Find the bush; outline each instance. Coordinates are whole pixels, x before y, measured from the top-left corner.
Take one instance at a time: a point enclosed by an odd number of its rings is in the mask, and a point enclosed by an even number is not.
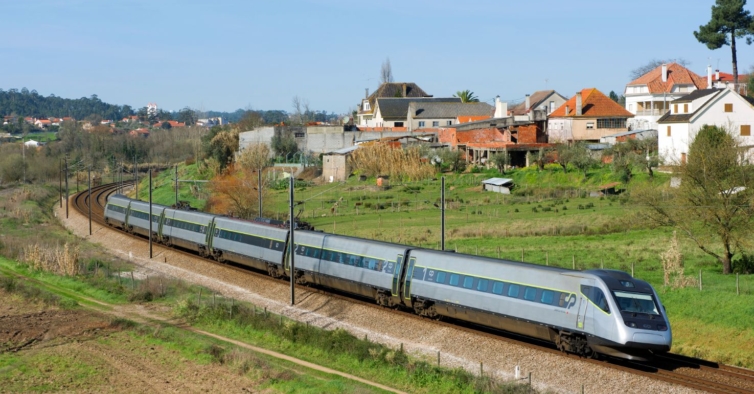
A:
[[[741,257],[732,261],[732,267],[733,273],[740,274],[748,275],[754,273],[754,254],[751,255],[743,253]]]

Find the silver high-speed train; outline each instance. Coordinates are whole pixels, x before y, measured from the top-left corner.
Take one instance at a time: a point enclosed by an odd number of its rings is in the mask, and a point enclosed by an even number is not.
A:
[[[671,329],[664,309],[657,294],[649,284],[622,271],[608,270],[577,271],[519,262],[453,253],[313,231],[297,230],[295,234],[295,280],[301,284],[312,284],[370,298],[380,305],[410,309],[420,315],[432,318],[447,317],[550,341],[563,351],[591,357],[601,354],[632,359],[645,359],[656,353],[669,351],[672,343]],[[153,204],[151,214],[153,239],[165,244],[178,246],[221,261],[228,261],[265,271],[273,277],[291,277],[287,256],[289,230],[274,226],[204,213],[180,210]],[[119,195],[109,197],[104,217],[108,224],[133,233],[149,235],[149,204]]]

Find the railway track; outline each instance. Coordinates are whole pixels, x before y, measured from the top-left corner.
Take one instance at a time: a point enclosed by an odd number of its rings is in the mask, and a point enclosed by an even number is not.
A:
[[[694,389],[714,393],[731,393],[754,394],[754,371],[671,353],[659,355],[651,362],[637,362],[611,358],[598,360],[582,358],[578,356],[560,352],[551,343],[459,321],[447,320],[431,320],[432,323],[442,327],[465,331],[540,351],[547,352],[571,359],[581,361]],[[428,319],[403,310],[383,308],[371,301],[338,292],[308,286],[296,285],[298,289],[324,294],[385,312],[396,313],[408,318],[428,321]],[[92,220],[104,226],[104,209],[108,197],[116,192],[121,185],[117,184],[106,184],[92,188]],[[73,196],[73,207],[87,217],[89,210],[89,192],[83,191]],[[266,280],[279,282],[281,279],[275,279],[263,273],[233,265],[223,265],[244,275],[250,275]],[[184,250],[173,248],[175,252],[198,258],[202,257]],[[131,187],[134,181],[124,182],[123,187]],[[143,241],[143,237],[137,235],[127,234]],[[210,258],[205,260],[220,264]]]

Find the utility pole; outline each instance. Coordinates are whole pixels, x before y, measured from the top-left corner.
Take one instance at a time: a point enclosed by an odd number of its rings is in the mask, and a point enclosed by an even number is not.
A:
[[[442,176],[441,181],[441,250],[444,251],[445,249],[445,224],[446,226],[445,219],[445,178],[446,177]]]
[[[258,172],[258,194],[259,214],[259,218],[263,218],[263,212],[262,191],[262,168],[260,168]]]
[[[134,154],[134,166],[133,166],[135,190],[135,197],[137,201],[139,199],[138,194],[138,177],[137,175],[138,171],[136,157]]]
[[[66,156],[65,163],[65,189],[66,209],[66,219],[68,219],[69,215],[69,202],[68,204],[69,198],[69,194],[68,175],[68,171],[67,158]]]
[[[178,168],[176,164],[175,166],[175,202],[176,210],[178,207],[179,198],[178,179]]]
[[[295,305],[295,294],[294,290],[295,282],[295,266],[294,257],[295,253],[294,236],[294,231],[295,227],[294,220],[294,178],[292,175],[290,178],[290,196],[289,194],[290,202],[290,232],[289,249],[290,269],[289,273],[290,279],[291,305]]]
[[[92,212],[91,205],[92,207],[91,192],[91,165],[89,166],[88,175],[88,201],[89,201],[88,205],[89,227],[89,234],[91,237],[92,233]]]
[[[62,208],[62,174],[63,170],[62,165],[62,160],[59,159],[59,200],[60,208]]]
[[[149,167],[149,256],[152,260],[153,255],[152,224],[152,171]]]

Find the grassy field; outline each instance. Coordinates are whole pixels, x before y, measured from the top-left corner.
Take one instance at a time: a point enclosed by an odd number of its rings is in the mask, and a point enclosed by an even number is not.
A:
[[[549,165],[545,171],[528,168],[501,175],[515,180],[517,187],[512,196],[482,191],[481,180],[500,175],[494,171],[446,175],[446,247],[462,253],[483,255],[577,269],[606,268],[627,271],[655,286],[668,310],[674,332],[674,351],[754,368],[754,277],[741,275],[737,293],[735,275],[723,275],[717,262],[683,237],[679,237],[685,272],[696,284],[687,288],[675,289],[664,286],[660,254],[668,250],[672,229],[651,227],[637,216],[639,209],[626,196],[588,197],[600,185],[618,181],[608,168],[591,171],[587,178],[573,170],[565,174],[559,166]],[[359,181],[356,176],[343,183],[301,186],[296,188],[297,214],[322,231],[433,248],[440,248],[440,179],[393,185],[387,188],[378,188],[374,179]],[[288,190],[271,190],[265,202],[265,215],[284,220],[288,217]],[[632,184],[651,182],[661,184],[669,181],[669,175],[658,172],[653,180],[641,172],[633,177]],[[702,276],[702,291],[697,287],[700,271]]]

